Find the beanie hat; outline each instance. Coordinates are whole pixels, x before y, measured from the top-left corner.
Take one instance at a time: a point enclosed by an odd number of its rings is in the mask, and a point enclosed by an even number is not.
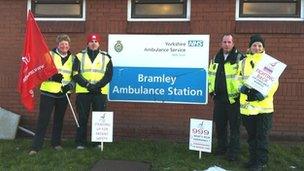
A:
[[[89,34],[87,37],[87,43],[92,42],[90,41],[95,41],[100,42],[101,38],[99,34],[92,33],[94,34]]]
[[[263,47],[265,47],[265,43],[263,38],[262,38],[260,34],[254,34],[256,35],[252,35],[250,38],[249,45],[249,49],[251,47],[253,43],[258,42],[262,43]]]

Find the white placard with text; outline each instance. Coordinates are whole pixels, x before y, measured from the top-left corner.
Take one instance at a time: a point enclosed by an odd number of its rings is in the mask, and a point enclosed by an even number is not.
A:
[[[286,64],[285,64],[270,56],[266,54],[265,53],[262,59],[259,63],[258,63],[253,72],[246,81],[245,84],[252,88],[254,88],[265,96],[267,95],[272,86],[279,78],[282,73],[286,67]]]
[[[113,112],[107,112],[93,111],[92,114],[92,128],[91,141],[94,142],[113,142]]]
[[[213,122],[211,120],[197,119],[191,118],[190,121],[190,128],[189,145],[189,149],[192,150],[198,151],[207,152],[211,153],[212,145],[212,126]]]

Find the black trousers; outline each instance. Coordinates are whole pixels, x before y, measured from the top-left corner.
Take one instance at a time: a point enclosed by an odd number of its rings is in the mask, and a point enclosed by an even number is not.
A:
[[[232,104],[223,103],[223,102],[215,100],[214,103],[214,111],[213,118],[215,122],[215,127],[217,142],[217,151],[222,152],[226,152],[227,150],[228,155],[238,155],[240,148],[240,107],[239,102]],[[229,125],[230,136],[228,138],[228,123]]]
[[[68,102],[65,96],[61,98],[56,98],[41,94],[40,96],[39,113],[37,122],[36,127],[36,132],[33,141],[32,145],[32,149],[37,151],[41,149],[43,145],[45,135],[50,118],[54,108],[53,123],[52,136],[51,140],[51,144],[53,147],[57,146],[61,144],[61,136],[63,125],[63,121]]]
[[[269,143],[268,138],[268,134],[272,126],[272,114],[274,113],[266,113],[262,114],[254,115],[250,116],[242,115],[242,120],[248,134],[248,140],[247,140],[249,147],[249,160],[258,164],[267,164],[268,160],[268,145]]]
[[[87,127],[89,115],[92,107],[92,111],[105,111],[106,107],[107,97],[107,95],[103,94],[82,93],[78,93],[76,97],[76,107],[78,115],[80,128],[79,126],[76,131],[76,136],[75,141],[77,146],[78,145],[85,146],[87,143]]]

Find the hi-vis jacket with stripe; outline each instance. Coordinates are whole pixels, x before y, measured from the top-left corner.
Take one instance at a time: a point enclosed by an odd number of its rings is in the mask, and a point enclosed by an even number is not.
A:
[[[100,51],[92,63],[87,53],[87,50],[83,50],[83,51],[77,54],[76,56],[80,63],[80,73],[73,73],[74,75],[79,74],[86,80],[90,83],[95,84],[102,79],[105,75],[107,67],[107,64],[110,62],[110,58],[106,52]],[[86,93],[90,92],[86,88],[82,86],[77,83],[76,86],[76,93]],[[109,85],[108,84],[102,87],[101,86],[100,92],[103,94],[108,94],[109,89]]]
[[[40,87],[40,90],[51,93],[60,93],[61,91],[61,86],[69,84],[72,80],[72,69],[74,57],[73,55],[69,53],[69,56],[65,57],[68,58],[66,62],[63,65],[62,63],[61,56],[53,51],[50,51],[51,54],[53,58],[53,61],[58,71],[59,74],[60,72],[63,76],[62,83],[60,83],[53,81],[48,80],[43,82]]]
[[[219,84],[224,84],[226,83],[225,87],[227,91],[227,96],[230,104],[232,104],[236,102],[236,100],[239,96],[239,86],[237,74],[238,74],[238,68],[239,62],[243,57],[244,56],[240,53],[234,48],[233,48],[229,55],[224,63],[224,67],[225,77],[226,82],[225,83],[221,83]],[[220,58],[224,58],[222,54],[222,49],[215,58],[211,60],[208,71],[208,89],[209,93],[213,93],[216,95],[217,91],[216,87],[217,77],[217,72],[219,72],[219,66],[220,60],[225,60],[223,59],[218,59]]]
[[[241,92],[240,99],[240,113],[243,115],[257,115],[263,113],[272,113],[274,110],[273,101],[273,97],[278,88],[279,83],[278,81],[274,84],[273,84],[270,90],[264,100],[260,101],[247,101],[247,95],[242,93]],[[241,87],[252,73],[254,71],[254,67],[262,60],[263,56],[264,53],[258,53],[254,54],[246,54],[246,58],[242,61],[240,63],[239,71],[240,87]]]

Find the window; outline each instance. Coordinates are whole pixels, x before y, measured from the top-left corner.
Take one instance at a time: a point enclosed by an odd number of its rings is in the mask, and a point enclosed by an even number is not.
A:
[[[304,16],[301,12],[302,5],[301,4],[302,0],[237,0],[238,13],[237,18],[244,18],[242,19],[251,18],[270,19],[279,19],[279,18],[288,20],[293,19],[300,19]]]
[[[30,7],[29,8],[33,13],[36,19],[45,20],[84,20],[85,16],[84,15],[84,5],[85,0],[29,0],[28,2]]]
[[[170,20],[179,19],[184,20],[188,18],[189,18],[189,1],[191,0],[129,0],[129,7],[130,15],[127,17],[130,19],[135,19],[152,20],[152,21],[159,20],[166,20],[166,21]]]

